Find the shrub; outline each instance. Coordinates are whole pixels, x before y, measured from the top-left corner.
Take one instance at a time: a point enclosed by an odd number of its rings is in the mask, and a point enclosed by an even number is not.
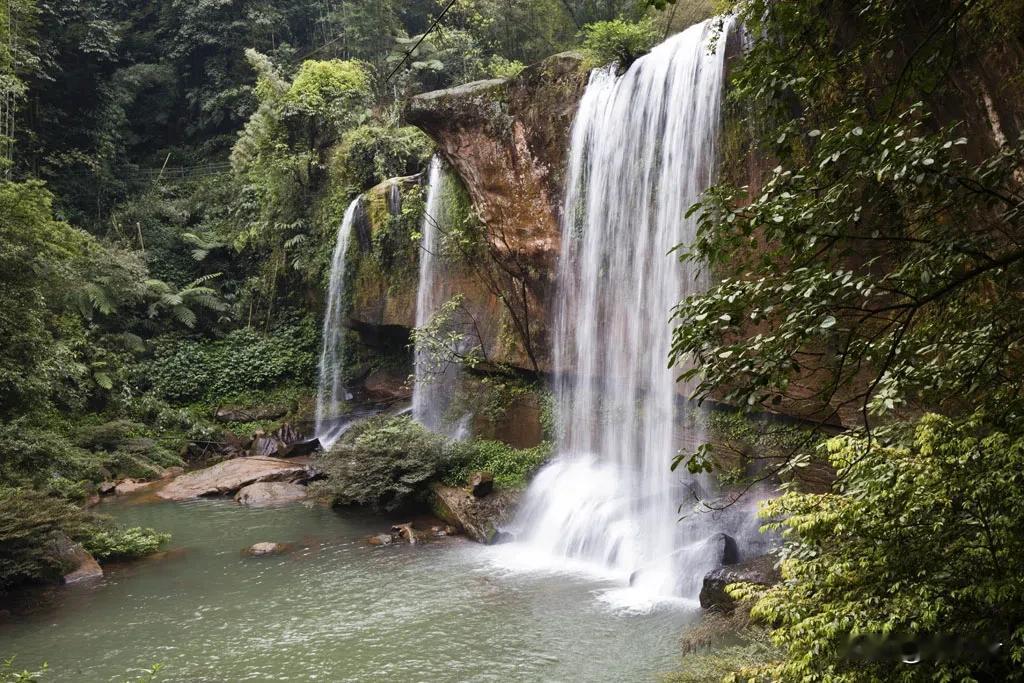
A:
[[[841,477],[835,491],[821,496],[790,492],[765,504],[763,515],[775,520],[769,527],[783,532],[788,542],[782,564],[784,582],[766,590],[748,586],[736,587],[737,597],[757,599],[751,615],[776,627],[771,637],[785,652],[781,662],[754,669],[751,674],[773,681],[954,680],[1024,680],[1024,581],[1024,473],[1024,439],[1008,435],[975,418],[961,422],[928,414],[887,444],[855,434],[834,437],[824,447]],[[857,658],[847,654],[854,636],[885,638],[896,651],[878,658]],[[953,644],[942,645],[939,652],[929,651],[928,643],[961,637],[969,648],[996,641],[1003,644],[979,656],[957,656]],[[901,665],[902,646],[917,644],[922,660],[915,666]]]
[[[525,486],[529,477],[552,455],[552,445],[548,442],[544,442],[532,448],[526,449],[516,449],[502,442],[487,440],[476,440],[465,442],[452,442],[448,448],[449,469],[445,477],[446,482],[453,485],[465,484],[473,471],[487,471],[493,475],[496,485],[506,488],[517,488]]]
[[[0,590],[21,582],[54,580],[68,569],[54,550],[55,546],[66,543],[66,539],[78,540],[87,536],[90,525],[82,511],[70,503],[28,488],[0,488]]]
[[[112,451],[116,449],[129,439],[143,435],[147,430],[145,425],[125,419],[116,419],[102,424],[80,427],[76,436],[76,441],[79,446],[92,450],[101,450]]]
[[[138,558],[151,554],[157,551],[159,547],[170,540],[170,534],[160,533],[150,528],[134,527],[125,528],[115,527],[105,529],[101,528],[94,531],[83,543],[86,550],[99,560],[122,560]]]
[[[29,485],[71,497],[78,497],[85,494],[79,483],[99,480],[103,476],[101,460],[88,451],[73,444],[68,438],[53,430],[42,428],[25,418],[20,418],[0,426],[0,486]]]
[[[653,24],[648,20],[632,22],[619,19],[608,21],[598,21],[583,27],[583,48],[592,62],[598,66],[615,62],[621,70],[628,68],[636,59],[649,51],[657,39]]]
[[[145,367],[146,376],[161,397],[180,404],[198,400],[216,401],[254,389],[272,387],[292,381],[310,385],[316,368],[316,356],[319,344],[319,331],[314,320],[308,317],[294,323],[279,325],[266,335],[250,328],[239,329],[216,341],[169,337],[157,339],[154,358]]]
[[[524,70],[524,64],[516,60],[510,60],[500,55],[492,55],[487,68],[490,76],[496,78],[513,78]]]
[[[411,175],[420,171],[425,167],[433,149],[433,144],[425,134],[412,126],[396,127],[373,125],[364,125],[347,132],[335,159],[335,165],[342,173],[346,181],[357,192],[364,191],[388,178]]]
[[[394,510],[425,490],[426,483],[439,477],[444,465],[444,439],[415,422],[408,416],[394,418],[374,418],[353,428],[330,451],[319,458],[319,466],[328,479],[316,485],[316,492],[335,505],[363,505],[382,510]]]

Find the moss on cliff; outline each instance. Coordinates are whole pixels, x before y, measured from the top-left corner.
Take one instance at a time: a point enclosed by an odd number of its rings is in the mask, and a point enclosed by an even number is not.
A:
[[[423,190],[416,176],[389,180],[373,188],[364,196],[363,208],[354,225],[355,234],[346,257],[346,287],[351,303],[351,317],[362,323],[378,326],[399,326],[410,328],[414,325],[419,251],[416,238],[423,211]]]

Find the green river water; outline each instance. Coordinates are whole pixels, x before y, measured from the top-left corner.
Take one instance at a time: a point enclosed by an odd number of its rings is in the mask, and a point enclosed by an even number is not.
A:
[[[0,621],[0,658],[16,654],[19,666],[50,665],[45,681],[127,681],[155,662],[163,663],[160,681],[653,681],[677,662],[679,632],[699,616],[694,609],[675,605],[643,614],[616,611],[596,597],[610,586],[593,578],[502,570],[494,558],[503,551],[454,538],[413,546],[369,547],[366,536],[386,530],[395,519],[300,505],[251,510],[226,500],[201,500],[189,503],[107,504],[99,509],[125,524],[149,526],[174,534],[166,555],[111,569],[99,583],[49,589],[20,599]],[[294,543],[293,553],[269,558],[248,558],[240,551],[261,540]]]

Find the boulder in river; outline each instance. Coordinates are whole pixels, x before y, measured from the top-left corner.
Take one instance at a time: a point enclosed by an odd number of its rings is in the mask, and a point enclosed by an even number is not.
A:
[[[93,556],[78,543],[61,533],[54,542],[50,552],[65,565],[72,568],[61,578],[66,585],[101,578],[103,574],[103,570]]]
[[[432,488],[432,506],[435,514],[444,521],[461,530],[475,541],[486,544],[493,544],[499,537],[499,526],[511,519],[519,499],[519,492],[514,490],[505,490],[495,491],[481,498],[476,497],[462,488],[435,484]]]
[[[234,500],[241,504],[256,507],[277,505],[290,503],[303,500],[308,496],[306,487],[296,483],[288,482],[268,482],[264,481],[246,485],[235,494]]]
[[[285,553],[289,550],[289,546],[285,544],[273,542],[260,542],[249,547],[244,553],[254,557],[259,557],[275,555],[279,555]]]
[[[127,478],[118,483],[114,489],[115,494],[119,496],[129,495],[144,489],[152,484],[152,482],[135,480],[136,479]]]
[[[249,484],[272,481],[299,482],[308,478],[308,470],[306,465],[282,459],[254,456],[228,460],[206,468],[185,474],[171,481],[157,492],[157,496],[166,500],[185,500],[205,496],[231,493]]]
[[[411,544],[415,544],[417,540],[416,534],[414,529],[412,523],[407,523],[403,524],[399,524],[392,526],[392,533],[397,535],[402,539]]]
[[[185,473],[185,468],[180,466],[172,466],[163,470],[160,478],[164,480],[171,479],[181,475]]]
[[[369,544],[375,546],[391,545],[396,540],[392,534],[386,534],[382,533],[371,536],[367,539]]]
[[[726,591],[726,586],[735,583],[748,583],[765,586],[774,585],[782,579],[776,565],[776,558],[772,555],[764,555],[740,563],[715,569],[705,575],[699,597],[700,605],[706,609],[717,609],[723,611],[731,611],[735,606],[735,601]]]

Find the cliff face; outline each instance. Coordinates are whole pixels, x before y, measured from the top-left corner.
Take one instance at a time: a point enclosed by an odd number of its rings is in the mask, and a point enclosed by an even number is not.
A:
[[[354,222],[355,238],[347,255],[346,271],[351,279],[349,289],[352,299],[351,318],[357,326],[410,329],[415,326],[418,276],[418,250],[411,236],[418,228],[423,206],[423,190],[420,175],[390,179],[374,187],[364,195],[363,209]]]
[[[482,277],[488,295],[477,298],[484,310],[499,311],[505,321],[498,323],[506,342],[495,347],[495,358],[521,368],[543,372],[550,370],[548,324],[558,257],[560,250],[560,206],[565,159],[573,117],[588,78],[580,54],[564,53],[544,60],[511,79],[482,81],[413,97],[406,112],[407,119],[437,141],[440,152],[464,183],[473,207],[484,227],[490,274]]]

